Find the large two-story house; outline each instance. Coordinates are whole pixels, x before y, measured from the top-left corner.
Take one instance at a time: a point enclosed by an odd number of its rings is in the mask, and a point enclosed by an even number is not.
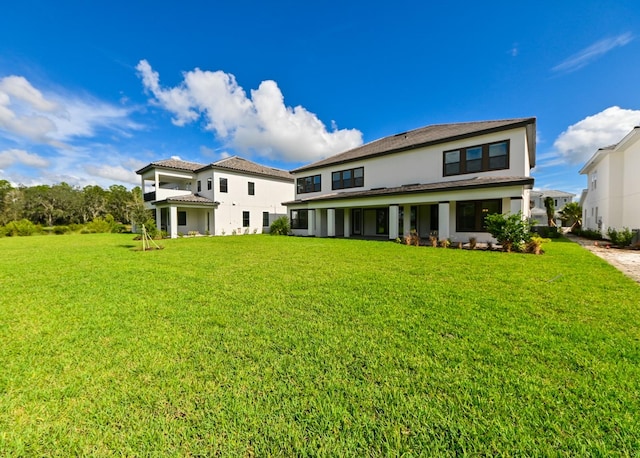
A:
[[[554,211],[553,220],[557,227],[562,226],[561,212],[567,203],[573,202],[575,194],[556,190],[542,190],[538,191],[530,191],[530,219],[535,226],[548,226],[549,223],[545,204],[545,200],[550,197],[553,201]]]
[[[580,201],[583,211],[583,225],[584,229],[601,230],[604,235],[610,227],[619,230],[623,228],[640,229],[640,181],[637,175],[640,171],[640,125],[626,135],[619,143],[598,149],[580,170],[580,174],[587,175],[587,188],[583,191]]]
[[[522,213],[524,218],[529,216],[530,192],[534,181],[529,172],[535,166],[536,118],[521,118],[501,120],[433,125],[383,138],[291,171],[295,179],[295,198],[286,202],[294,234],[323,237],[354,237],[394,239],[415,230],[423,237],[434,236],[461,242],[473,237],[479,240],[492,240],[485,228],[484,217],[491,213]]]
[[[175,158],[153,162],[135,172],[141,176],[142,190],[153,189],[143,195],[146,207],[155,211],[157,227],[166,231],[172,239],[181,234],[195,233],[217,235],[245,234],[266,232],[274,219],[286,215],[286,207],[281,203],[294,197],[293,179],[289,172],[260,165],[242,158],[233,156],[210,164],[193,163]]]

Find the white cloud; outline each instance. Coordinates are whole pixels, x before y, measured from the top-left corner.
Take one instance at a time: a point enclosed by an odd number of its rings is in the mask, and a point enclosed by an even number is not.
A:
[[[297,162],[317,159],[358,146],[362,143],[362,133],[355,129],[337,129],[333,124],[331,131],[312,113],[300,106],[289,107],[284,104],[284,96],[274,81],[263,81],[257,89],[252,90],[250,99],[243,88],[238,85],[234,76],[220,71],[213,72],[197,69],[183,74],[184,80],[178,87],[165,89],[160,86],[158,73],[154,71],[146,60],[141,60],[137,67],[144,86],[155,98],[151,101],[174,114],[173,123],[179,126],[204,118],[206,122],[206,129],[212,131],[220,139],[227,142],[232,147],[242,151],[252,151],[269,158]]]
[[[578,70],[582,68],[606,53],[618,47],[624,46],[632,41],[634,36],[629,32],[614,37],[603,39],[594,43],[586,48],[571,56],[559,64],[552,68],[552,72],[569,73]]]
[[[140,180],[138,175],[131,169],[120,166],[100,165],[85,165],[85,171],[91,175],[96,177],[103,178],[114,181],[128,183],[136,185],[140,185]]]
[[[36,168],[43,168],[49,166],[49,161],[42,157],[36,154],[29,153],[26,151],[18,149],[7,149],[9,150],[0,151],[0,167],[4,168],[20,164]]]
[[[554,147],[565,160],[571,164],[583,163],[591,157],[599,148],[612,145],[617,143],[636,126],[640,124],[640,110],[623,109],[617,106],[612,106],[594,115],[588,117],[572,125],[558,136],[554,143]]]
[[[0,80],[0,132],[4,131],[6,135],[20,141],[49,145],[59,148],[70,148],[66,143],[78,137],[91,137],[96,135],[98,130],[107,128],[123,134],[130,130],[140,129],[141,127],[129,119],[130,110],[103,102],[88,96],[70,96],[60,93],[50,93],[45,95],[25,78],[20,76],[8,76]]]

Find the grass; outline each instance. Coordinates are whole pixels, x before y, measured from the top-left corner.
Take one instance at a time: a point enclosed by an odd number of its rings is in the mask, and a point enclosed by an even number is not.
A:
[[[600,259],[570,241],[553,241],[543,256],[417,247],[380,242],[259,236],[175,239],[163,242],[165,250],[141,253],[130,235],[97,235],[0,238],[0,456],[173,456],[206,455],[243,456],[588,455],[635,455],[640,449],[640,287]]]

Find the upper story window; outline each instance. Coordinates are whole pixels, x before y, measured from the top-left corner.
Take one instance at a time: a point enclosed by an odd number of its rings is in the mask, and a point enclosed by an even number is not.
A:
[[[364,170],[363,166],[358,168],[352,169],[335,172],[332,173],[332,190],[350,188],[356,187],[360,187],[364,186]]]
[[[315,175],[313,176],[303,177],[296,179],[297,191],[298,194],[306,193],[315,192],[321,191],[321,175]]]
[[[597,187],[597,171],[594,171],[591,176],[591,187],[594,191]]]
[[[509,140],[504,140],[499,142],[486,144],[446,151],[443,154],[443,176],[449,176],[505,169],[509,168]]]
[[[253,182],[248,182],[248,195],[255,195],[255,183]]]
[[[212,188],[212,180],[213,179],[209,178],[207,180],[207,190],[211,190]]]
[[[222,193],[226,193],[228,192],[228,188],[227,183],[228,183],[227,178],[220,178],[219,182],[220,188],[220,192]]]
[[[201,192],[202,188],[201,184],[201,180],[198,180],[197,183],[197,192]]]

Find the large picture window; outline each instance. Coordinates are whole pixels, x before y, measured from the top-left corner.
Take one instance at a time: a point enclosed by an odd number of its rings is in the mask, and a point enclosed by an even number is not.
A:
[[[297,193],[300,194],[313,192],[317,192],[321,191],[321,175],[313,175],[315,176],[301,177],[296,180],[297,189]]]
[[[509,140],[505,140],[499,142],[491,143],[470,147],[447,151],[443,152],[443,176],[449,176],[505,169],[509,168]]]
[[[291,210],[290,216],[291,222],[291,229],[308,229],[308,210]]]
[[[457,202],[456,207],[456,228],[457,232],[486,232],[485,217],[490,214],[498,213],[502,213],[502,200],[498,199],[490,200],[466,201]]]
[[[334,172],[332,174],[332,190],[343,189],[347,188],[360,187],[364,186],[364,170],[363,166],[358,168]]]

